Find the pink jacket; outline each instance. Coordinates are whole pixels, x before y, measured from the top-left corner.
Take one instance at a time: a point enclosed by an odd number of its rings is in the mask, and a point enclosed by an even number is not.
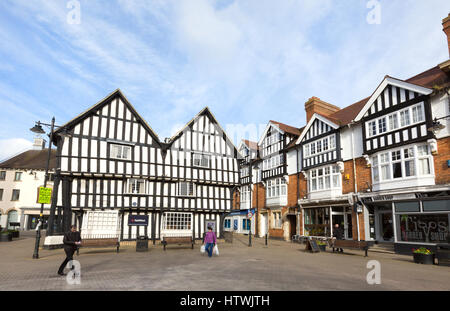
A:
[[[212,243],[216,244],[216,236],[214,232],[210,232],[208,231],[205,236],[204,241],[204,243]]]

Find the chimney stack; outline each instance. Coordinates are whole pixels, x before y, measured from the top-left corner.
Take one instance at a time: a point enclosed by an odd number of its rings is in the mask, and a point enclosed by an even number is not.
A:
[[[444,18],[442,22],[443,28],[444,33],[447,35],[447,39],[449,52],[449,58],[450,56],[450,12],[449,15],[445,18]]]
[[[43,138],[39,136],[40,137],[35,137],[34,140],[33,146],[33,150],[41,150],[45,149],[46,140]]]
[[[311,119],[315,112],[325,116],[328,116],[340,110],[340,108],[338,107],[323,101],[319,98],[315,97],[311,97],[305,104],[305,109],[307,117],[307,123]]]

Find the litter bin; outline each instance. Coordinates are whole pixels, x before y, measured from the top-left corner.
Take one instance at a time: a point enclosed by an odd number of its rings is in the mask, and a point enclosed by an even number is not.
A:
[[[136,246],[136,251],[139,252],[144,252],[148,251],[148,237],[144,236],[139,236],[137,237]]]

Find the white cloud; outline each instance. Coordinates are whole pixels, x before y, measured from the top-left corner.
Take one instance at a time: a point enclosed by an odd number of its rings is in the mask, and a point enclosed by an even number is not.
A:
[[[0,139],[0,161],[3,161],[22,152],[23,152],[32,148],[33,143],[27,140],[20,138],[13,138],[9,139]]]

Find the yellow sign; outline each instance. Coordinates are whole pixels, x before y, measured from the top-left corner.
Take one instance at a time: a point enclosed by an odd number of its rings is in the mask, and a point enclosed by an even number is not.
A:
[[[45,204],[51,204],[51,202],[52,188],[49,188],[39,187],[39,194],[38,203]]]

